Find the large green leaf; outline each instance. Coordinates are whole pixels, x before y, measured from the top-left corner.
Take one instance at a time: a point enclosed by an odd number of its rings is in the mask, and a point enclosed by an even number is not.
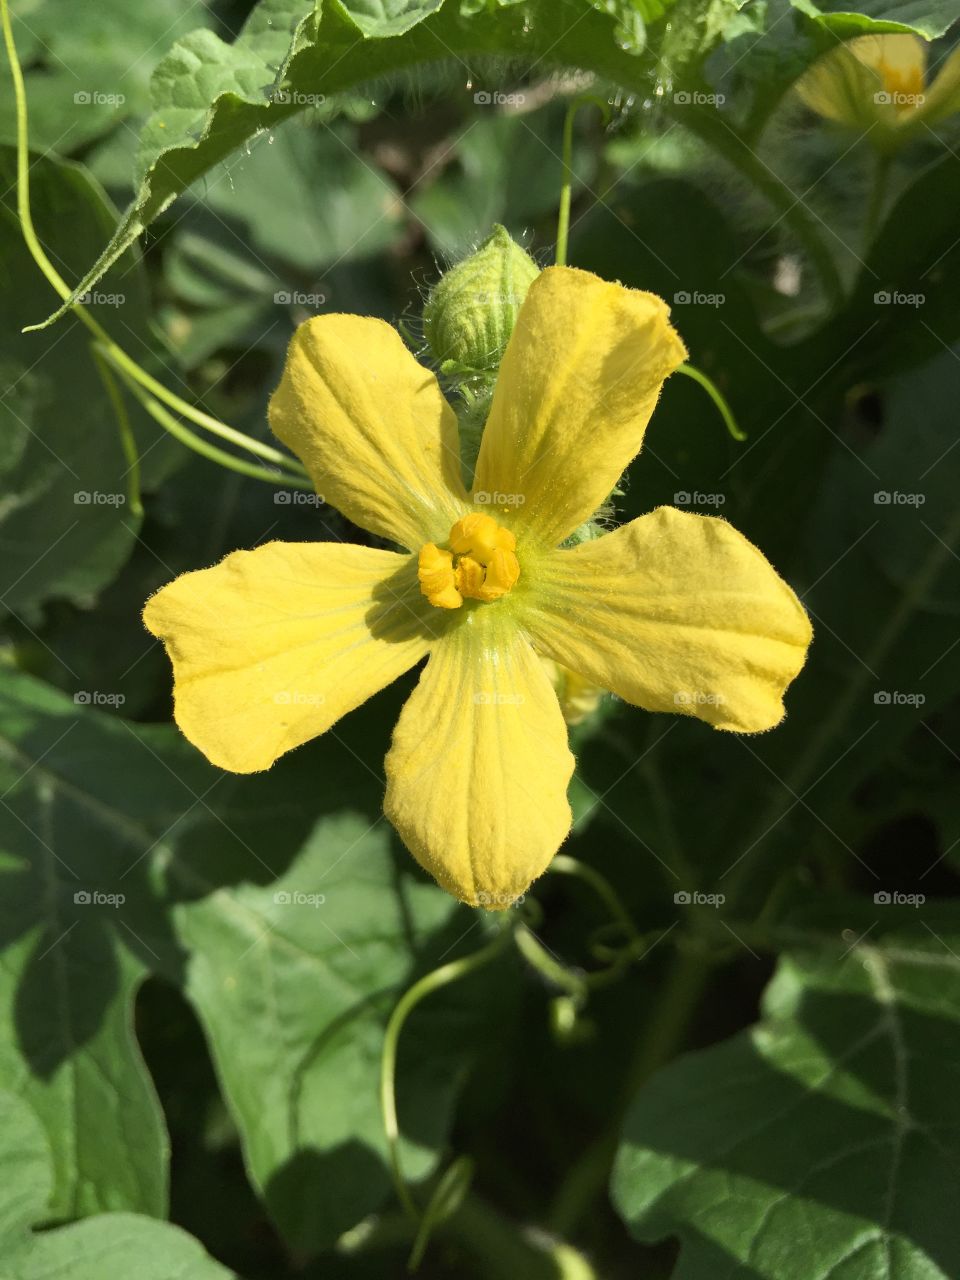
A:
[[[943,35],[960,16],[953,0],[860,0],[860,4],[851,4],[843,0],[791,0],[795,7],[844,38],[861,34],[892,32],[913,32],[930,40]]]
[[[133,1274],[146,1280],[228,1280],[229,1273],[212,1261],[198,1243],[176,1228],[138,1215],[123,1213],[102,1214],[70,1226],[33,1233],[30,1227],[49,1218],[53,1181],[48,1147],[43,1128],[28,1106],[11,1093],[0,1093],[0,1167],[4,1174],[0,1186],[0,1265],[5,1280],[125,1280]]]
[[[462,936],[474,932],[469,947],[482,945],[484,927],[416,871],[380,812],[379,766],[366,764],[372,742],[387,743],[377,705],[351,717],[352,723],[256,778],[224,780],[171,727],[139,728],[75,703],[23,676],[9,673],[0,692],[0,864],[0,1075],[14,1083],[42,1121],[57,1169],[53,1215],[78,1216],[121,1207],[163,1213],[166,1149],[163,1123],[131,1029],[131,1001],[147,969],[182,985],[202,1022],[255,1181],[287,1237],[300,1248],[325,1247],[390,1195],[377,1090],[384,1027],[399,991],[417,972],[455,955]],[[509,1001],[477,978],[446,1005],[439,995],[413,1017],[400,1054],[399,1102],[411,1176],[427,1173],[447,1138],[452,1107],[476,1043],[476,1020],[494,995],[501,1029]]]
[[[307,1250],[326,1247],[389,1196],[385,1140],[376,1096],[384,1026],[396,998],[397,983],[408,977],[419,952],[438,958],[470,925],[464,922],[440,947],[428,939],[450,916],[453,904],[432,885],[412,884],[397,890],[389,826],[349,807],[314,825],[290,871],[266,888],[245,886],[179,909],[178,931],[192,955],[186,986],[208,1035],[223,1087],[242,1133],[250,1172],[289,1241]],[[435,1039],[423,1033],[434,1017],[426,1008],[427,1024],[416,1018],[407,1034],[417,1046],[413,1080],[400,1080],[400,1109],[412,1139],[405,1161],[411,1176],[422,1176],[432,1165],[449,1126],[451,1105],[463,1075],[462,1025],[469,1008],[461,992]]]
[[[345,4],[332,0],[317,9],[302,0],[261,0],[236,41],[229,45],[207,30],[182,39],[158,66],[153,81],[155,111],[142,132],[137,195],[103,254],[77,287],[78,294],[90,289],[119,254],[190,184],[255,135],[316,102],[318,93],[328,98],[345,89],[418,64],[454,58],[470,67],[470,60],[499,54],[541,65],[580,65],[627,85],[646,83],[636,61],[615,39],[615,22],[608,12],[598,12],[590,0],[541,0],[464,15],[455,3]]]
[[[784,957],[764,1000],[764,1022],[724,1044],[680,1059],[641,1090],[626,1121],[613,1187],[616,1204],[635,1234],[646,1241],[679,1234],[683,1246],[674,1280],[715,1280],[736,1275],[770,1280],[873,1280],[950,1280],[960,1272],[960,1242],[952,1224],[960,1187],[959,1114],[954,1065],[960,1052],[960,964],[951,945],[918,926],[901,937],[891,933],[877,945]]]
[[[15,213],[15,162],[12,150],[0,147],[0,283],[5,299],[0,335],[0,368],[5,376],[0,408],[4,441],[0,471],[0,593],[5,611],[14,611],[32,621],[41,602],[54,595],[86,604],[112,579],[131,550],[139,522],[127,505],[128,471],[115,421],[90,352],[89,334],[75,319],[58,334],[23,335],[20,331],[51,292],[26,249]],[[31,177],[38,234],[57,266],[68,273],[76,271],[115,221],[101,192],[79,168],[44,158],[32,161]],[[143,358],[146,329],[145,287],[138,258],[131,254],[96,288],[90,310],[137,358]]]
[[[160,1215],[166,1203],[166,1138],[160,1111],[132,1032],[132,1000],[147,965],[170,962],[175,948],[154,908],[155,896],[148,885],[148,852],[167,849],[171,829],[194,802],[190,779],[191,759],[177,760],[176,742],[167,754],[179,776],[158,765],[151,752],[170,739],[167,731],[145,731],[132,756],[132,735],[118,720],[101,717],[25,677],[6,672],[0,688],[0,950],[0,1076],[28,1101],[44,1126],[55,1164],[52,1216],[73,1217],[114,1209],[132,1209]],[[91,699],[108,691],[87,691]]]

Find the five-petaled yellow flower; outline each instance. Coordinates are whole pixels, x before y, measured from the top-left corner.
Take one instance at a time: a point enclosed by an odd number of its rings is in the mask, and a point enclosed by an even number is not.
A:
[[[838,123],[866,130],[869,141],[883,148],[895,147],[920,126],[934,124],[960,111],[960,49],[952,52],[932,79],[927,70],[927,44],[917,36],[906,34],[863,35],[841,44],[819,58],[798,81],[795,89],[806,104],[821,115]]]
[[[774,727],[783,716],[782,694],[803,664],[812,631],[802,606],[758,550],[722,519],[663,508],[576,547],[561,545],[606,499],[641,442],[664,381],[686,356],[661,299],[570,268],[545,269],[530,288],[502,363],[469,494],[462,479],[457,420],[432,373],[417,362],[394,329],[379,320],[351,315],[316,316],[296,331],[269,415],[274,432],[302,459],[320,493],[351,520],[402,547],[404,552],[333,543],[268,545],[232,554],[214,568],[183,575],[150,598],[145,625],[164,641],[175,668],[175,719],[186,736],[217,766],[240,773],[266,769],[282,754],[314,737],[427,656],[428,660],[399,718],[387,758],[385,812],[415,857],[444,888],[471,905],[506,906],[544,871],[572,825],[566,794],[574,763],[546,658],[646,710],[690,713],[722,729],[752,733]]]

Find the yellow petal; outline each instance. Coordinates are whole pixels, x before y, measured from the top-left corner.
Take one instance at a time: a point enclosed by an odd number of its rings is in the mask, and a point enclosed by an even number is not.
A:
[[[796,91],[807,105],[824,117],[849,126],[877,132],[874,141],[881,141],[882,135],[912,121],[924,95],[926,54],[924,41],[905,33],[859,37],[838,46],[817,60],[796,84]]]
[[[303,460],[318,493],[355,523],[415,551],[425,541],[444,542],[451,525],[467,508],[467,499],[461,478],[457,420],[432,373],[417,362],[394,329],[378,319],[340,314],[315,317],[301,325],[291,341],[281,382],[271,400],[269,412],[272,431]]]
[[[656,296],[610,283],[581,270],[557,267],[544,270],[529,289],[502,364],[477,463],[474,490],[486,504],[511,511],[510,527],[518,533],[523,529],[543,545],[555,546],[603,503],[640,447],[664,380],[687,357],[682,343],[670,324],[666,304]]]
[[[217,766],[239,774],[268,768],[280,755],[327,730],[335,721],[412,667],[428,651],[441,617],[419,594],[414,558],[386,551],[333,543],[289,544],[274,542],[251,551],[237,551],[213,568],[185,574],[161,589],[147,603],[143,618],[148,630],[163,640],[175,671],[175,718],[184,735]]]
[[[752,733],[773,727],[783,718],[783,693],[803,665],[812,633],[808,617],[794,594],[757,549],[725,521],[664,507],[596,540],[545,555],[538,568],[540,589],[531,600],[525,622],[540,651],[591,681],[648,710],[694,715],[721,729]]]
[[[944,61],[926,93],[925,100],[918,112],[926,122],[933,123],[960,112],[960,48],[956,48]]]
[[[385,812],[418,862],[447,890],[467,903],[496,909],[508,906],[544,871],[570,828],[571,815],[565,794],[574,763],[567,744],[567,732],[552,685],[528,641],[504,623],[492,620],[483,605],[450,631],[435,648],[415,690],[402,711],[386,761]]]

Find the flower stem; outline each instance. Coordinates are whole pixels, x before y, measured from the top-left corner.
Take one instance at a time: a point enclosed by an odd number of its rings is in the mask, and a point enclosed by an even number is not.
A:
[[[574,121],[577,113],[581,107],[592,104],[600,108],[605,120],[609,115],[609,105],[602,100],[591,95],[580,95],[569,103],[565,114],[562,139],[562,158],[563,170],[559,204],[558,225],[555,255],[555,264],[559,266],[567,266],[567,261],[573,176],[572,163]]]
[[[418,1221],[420,1212],[403,1174],[399,1146],[400,1136],[397,1112],[395,1080],[398,1043],[401,1030],[413,1009],[429,994],[485,965],[498,955],[512,936],[510,928],[504,928],[489,944],[470,955],[446,964],[426,975],[406,991],[392,1012],[386,1029],[381,1059],[380,1086],[380,1104],[387,1141],[391,1174],[398,1199],[410,1217]]]
[[[843,284],[834,259],[817,229],[814,219],[800,198],[760,158],[744,137],[730,126],[717,110],[685,107],[681,123],[719,154],[747,180],[779,212],[780,217],[806,249],[820,279],[825,294],[832,307],[838,308],[844,301]]]

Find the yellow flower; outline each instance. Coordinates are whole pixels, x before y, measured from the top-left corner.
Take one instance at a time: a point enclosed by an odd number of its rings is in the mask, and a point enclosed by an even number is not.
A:
[[[352,521],[407,549],[404,553],[352,545],[275,543],[232,554],[214,568],[184,575],[154,594],[144,611],[147,628],[164,641],[175,668],[175,717],[184,734],[217,766],[240,773],[266,769],[283,753],[316,736],[429,654],[418,684],[401,713],[386,762],[385,812],[417,860],[448,890],[467,903],[506,907],[545,869],[571,826],[566,791],[574,764],[558,699],[543,657],[645,709],[695,715],[718,728],[755,733],[780,722],[783,692],[804,663],[811,632],[803,607],[757,549],[723,520],[663,508],[573,549],[560,544],[602,504],[639,448],[664,380],[686,356],[662,300],[573,269],[549,268],[530,287],[500,369],[470,495],[462,482],[456,418],[433,375],[415,360],[391,326],[352,314],[315,317],[296,331],[269,415],[274,432],[303,460],[319,492]]]
[[[867,130],[871,140],[881,146],[897,145],[909,131],[923,124],[929,125],[960,111],[960,50],[953,51],[935,77],[928,83],[926,42],[910,34],[862,36],[840,45],[816,61],[797,83],[796,90],[805,103],[817,113],[836,122]]]

